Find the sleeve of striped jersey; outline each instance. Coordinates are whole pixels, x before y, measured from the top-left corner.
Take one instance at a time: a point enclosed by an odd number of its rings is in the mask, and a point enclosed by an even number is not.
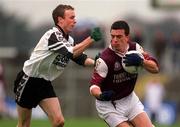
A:
[[[73,61],[80,65],[84,65],[86,58],[87,60],[87,55],[86,54],[82,54],[77,57],[75,58],[72,58]]]
[[[48,40],[48,46],[49,50],[62,54],[68,56],[70,58],[74,57],[73,56],[72,49],[72,47],[67,47],[63,42],[64,39],[63,36],[57,39],[57,35],[56,37],[55,33],[52,33],[49,39]]]

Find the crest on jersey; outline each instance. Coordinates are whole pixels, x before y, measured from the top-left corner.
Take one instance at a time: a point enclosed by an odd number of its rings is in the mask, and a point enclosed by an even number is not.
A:
[[[58,40],[59,41],[63,41],[64,38],[61,32],[56,31],[55,33]]]
[[[62,34],[62,33],[58,31],[55,32],[57,36],[63,35]]]
[[[120,62],[116,61],[114,65],[114,71],[119,71],[121,69],[121,65]]]

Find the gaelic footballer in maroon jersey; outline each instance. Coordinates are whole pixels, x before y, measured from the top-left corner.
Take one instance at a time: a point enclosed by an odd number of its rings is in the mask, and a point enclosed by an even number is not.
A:
[[[152,123],[144,110],[144,107],[135,93],[134,90],[138,75],[138,73],[134,74],[129,73],[124,70],[122,66],[122,62],[122,58],[126,60],[123,63],[127,66],[142,66],[146,70],[151,73],[159,73],[159,68],[156,59],[151,56],[143,50],[143,49],[139,44],[135,42],[131,42],[129,39],[129,35],[130,31],[129,26],[125,21],[117,21],[112,24],[110,32],[111,37],[111,41],[109,46],[102,52],[99,58],[96,62],[96,65],[90,81],[91,85],[90,88],[90,92],[96,99],[96,109],[98,112],[99,117],[103,119],[111,127],[129,127],[128,122],[132,122],[133,126],[144,127],[152,127]],[[135,50],[143,54],[144,59],[138,55],[134,53],[128,55],[125,53],[132,50]]]
[[[137,74],[131,74],[125,71],[123,68],[121,63],[123,55],[116,54],[111,48],[111,47],[106,48],[101,54],[100,59],[102,59],[107,67],[108,72],[107,73],[106,78],[101,76],[101,72],[98,71],[97,67],[95,69],[91,80],[91,84],[93,84],[100,85],[101,91],[104,91],[113,90],[115,93],[112,99],[113,100],[121,99],[121,98],[125,97],[131,93],[134,89],[134,87],[136,83],[137,78]],[[129,42],[129,47],[128,51],[132,50],[136,50],[136,46],[137,44],[133,42]],[[150,59],[156,62],[156,60],[152,57],[146,55],[146,59]],[[98,66],[101,66],[100,63]]]

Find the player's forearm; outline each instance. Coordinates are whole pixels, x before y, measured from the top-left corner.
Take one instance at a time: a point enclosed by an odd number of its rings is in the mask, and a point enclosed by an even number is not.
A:
[[[93,59],[89,58],[88,57],[85,61],[84,65],[87,66],[93,66],[95,61]]]
[[[74,46],[73,51],[73,57],[76,57],[81,54],[92,44],[94,40],[92,39],[90,38],[92,37],[89,37],[85,39],[85,40],[78,44]]]
[[[146,58],[143,62],[143,65],[146,70],[152,73],[158,73],[159,72],[159,68],[157,64],[153,61],[151,60],[146,60]]]

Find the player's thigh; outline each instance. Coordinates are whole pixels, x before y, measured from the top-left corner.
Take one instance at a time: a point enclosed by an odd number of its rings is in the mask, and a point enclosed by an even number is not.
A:
[[[39,104],[40,106],[48,116],[51,120],[57,119],[58,118],[62,120],[63,122],[64,118],[62,114],[61,107],[59,101],[57,97],[53,97],[51,98],[47,98],[42,100]]]
[[[137,127],[152,127],[152,124],[146,112],[143,112],[139,114],[131,121],[134,126]]]

